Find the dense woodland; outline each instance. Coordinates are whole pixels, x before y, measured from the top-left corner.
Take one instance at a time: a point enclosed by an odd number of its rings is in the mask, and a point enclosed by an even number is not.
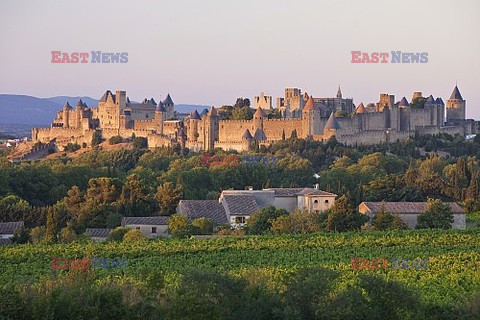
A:
[[[152,152],[138,147],[131,150],[104,151],[98,148],[74,158],[69,158],[67,154],[52,160],[13,164],[0,157],[0,218],[2,222],[23,220],[28,228],[47,225],[53,235],[66,226],[70,226],[79,234],[87,227],[114,227],[119,226],[122,216],[172,215],[180,199],[217,199],[222,189],[243,189],[247,186],[252,186],[256,189],[268,187],[306,187],[319,182],[321,189],[345,196],[353,209],[362,201],[424,201],[431,198],[458,202],[466,207],[467,212],[477,211],[480,200],[480,169],[478,161],[480,154],[480,137],[466,142],[461,136],[418,136],[406,142],[364,147],[347,147],[332,139],[327,144],[291,137],[269,147],[256,147],[255,154],[273,154],[279,157],[278,166],[273,167],[265,166],[220,166],[208,167],[202,166],[200,154],[174,148],[160,148]],[[212,153],[220,156],[227,153],[219,149]],[[434,154],[438,150],[443,157]],[[315,173],[321,177],[315,179]]]

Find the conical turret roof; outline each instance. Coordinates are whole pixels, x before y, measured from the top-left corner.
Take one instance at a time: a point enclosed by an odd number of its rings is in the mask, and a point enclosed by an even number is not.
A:
[[[267,138],[264,132],[261,128],[257,128],[257,129],[254,135],[254,138],[259,141],[263,141],[267,140]]]
[[[356,113],[359,114],[365,113],[365,108],[363,103],[360,103],[356,110]]]
[[[168,93],[167,96],[165,100],[164,101],[163,100],[164,104],[168,105],[166,104],[174,104],[174,103],[170,95]]]
[[[450,97],[450,100],[463,100],[463,98],[457,86],[458,85],[456,85]]]
[[[84,106],[84,104],[82,100],[80,99],[79,99],[76,105],[76,108],[83,108]]]
[[[190,119],[201,120],[201,118],[197,110],[195,108],[194,112],[192,112]]]
[[[72,109],[72,108],[68,102],[67,100],[66,103],[65,103],[63,108],[66,109]]]
[[[308,99],[306,104],[305,105],[303,110],[306,111],[315,110],[315,107],[314,100],[313,96],[310,96]]]
[[[403,97],[400,102],[399,105],[401,107],[408,107],[409,105],[409,104],[406,98],[404,97]]]
[[[242,136],[242,140],[243,139],[251,140],[253,138],[249,130],[250,129],[246,129],[243,134]]]
[[[435,104],[435,100],[432,95],[430,95],[425,102],[425,105],[430,105]]]
[[[340,86],[340,84],[337,91],[337,98],[342,98],[342,94]]]
[[[327,121],[325,127],[325,129],[335,130],[340,128],[339,124],[335,116],[334,117],[334,112],[331,112],[331,113],[328,120]]]

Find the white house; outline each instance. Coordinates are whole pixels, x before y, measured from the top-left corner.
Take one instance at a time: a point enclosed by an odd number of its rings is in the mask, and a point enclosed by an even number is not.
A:
[[[168,236],[167,229],[168,231],[168,221],[169,217],[165,216],[154,216],[150,217],[123,217],[121,224],[124,227],[141,230],[144,235],[149,238],[164,237]]]
[[[407,224],[408,228],[412,229],[416,227],[418,216],[427,210],[427,202],[362,202],[358,208],[359,212],[373,218],[376,213],[380,211],[382,207],[387,211],[398,216]],[[464,211],[457,203],[449,202],[454,218],[452,228],[457,229],[466,229],[466,215]]]

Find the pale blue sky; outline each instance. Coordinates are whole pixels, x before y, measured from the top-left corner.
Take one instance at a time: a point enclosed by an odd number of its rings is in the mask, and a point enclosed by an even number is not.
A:
[[[377,101],[380,92],[395,94],[398,101],[404,95],[409,101],[414,90],[448,99],[456,80],[467,103],[467,115],[480,119],[480,35],[480,2],[476,0],[336,1],[229,0],[121,1],[42,1],[0,0],[0,93],[28,94],[43,97],[58,95],[87,95],[98,99],[106,89],[124,89],[135,101],[147,96],[157,99],[170,92],[175,102],[216,105],[232,103],[240,96],[251,98],[262,91],[277,98],[286,86],[297,86],[316,96],[334,96],[339,83],[345,96],[353,97],[356,104]],[[128,52],[129,62],[125,64],[54,64],[50,62],[52,49],[69,52],[99,50],[107,52]],[[429,62],[425,64],[351,64],[351,50],[386,52],[397,50],[408,52],[428,52]]]

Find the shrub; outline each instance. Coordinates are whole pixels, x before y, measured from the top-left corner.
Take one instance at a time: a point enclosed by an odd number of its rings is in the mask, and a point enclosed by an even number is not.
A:
[[[68,143],[65,147],[64,145],[64,150],[62,151],[67,152],[74,152],[80,149],[82,147],[79,144],[75,143],[76,144]]]
[[[45,227],[41,226],[33,228],[30,232],[30,235],[32,243],[35,244],[39,243],[44,240],[46,234],[46,230]]]
[[[147,148],[148,144],[148,140],[146,138],[140,137],[137,137],[133,138],[133,147],[137,149],[142,149]]]
[[[192,234],[192,229],[187,218],[185,216],[177,215],[173,215],[169,218],[168,223],[168,231],[172,236],[181,238],[184,237],[188,236]]]
[[[214,224],[212,220],[204,217],[200,218],[197,218],[192,221],[192,226],[195,227],[198,234],[205,235],[212,234],[213,232]]]
[[[27,243],[31,241],[29,232],[27,228],[23,227],[22,228],[15,230],[12,240],[13,243],[19,244],[23,244]]]
[[[344,231],[355,230],[359,229],[363,224],[369,220],[367,216],[360,214],[357,210],[353,209],[347,197],[344,195],[338,199],[332,207],[328,210],[327,229],[333,231]]]
[[[123,142],[123,138],[122,137],[117,135],[118,136],[113,136],[109,138],[109,141],[108,139],[110,145],[113,145],[118,144]]]
[[[141,230],[135,229],[131,229],[124,235],[123,240],[125,242],[135,242],[142,241],[146,239],[145,235],[143,234]]]
[[[74,230],[70,227],[66,227],[62,229],[60,233],[60,242],[65,243],[70,243],[76,240],[77,238],[77,236]]]
[[[119,242],[123,241],[124,235],[131,229],[123,227],[122,227],[118,227],[111,231],[107,237],[107,241],[112,241]]]
[[[263,234],[270,230],[272,225],[272,221],[279,217],[283,215],[288,215],[287,211],[283,209],[277,209],[273,206],[269,206],[254,213],[251,216],[247,221],[247,224],[245,228],[247,234]]]

